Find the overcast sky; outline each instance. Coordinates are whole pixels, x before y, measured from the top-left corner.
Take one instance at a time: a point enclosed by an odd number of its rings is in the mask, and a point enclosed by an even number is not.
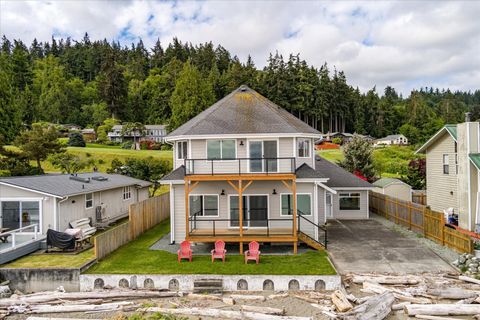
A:
[[[413,88],[428,86],[465,90],[480,89],[480,1],[384,1],[289,2],[285,1],[217,1],[198,2],[140,1],[10,1],[0,0],[0,33],[10,38],[21,39],[29,44],[33,38],[43,41],[50,40],[52,36],[81,39],[86,31],[92,39],[118,40],[124,45],[141,38],[147,46],[151,47],[158,37],[165,46],[176,35],[181,41],[189,41],[195,44],[211,40],[215,45],[220,44],[244,61],[248,54],[252,55],[257,67],[263,68],[270,52],[278,51],[286,56],[291,53],[298,53],[310,64],[320,66],[325,62],[346,72],[348,82],[364,91],[376,85],[380,91],[387,85],[391,85],[406,95]]]

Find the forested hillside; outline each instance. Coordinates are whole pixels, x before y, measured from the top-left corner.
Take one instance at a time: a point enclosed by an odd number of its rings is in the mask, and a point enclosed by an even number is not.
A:
[[[169,124],[170,128],[176,128],[243,83],[248,85],[322,132],[346,131],[367,134],[377,137],[399,132],[404,133],[414,143],[423,142],[443,124],[461,122],[465,111],[472,111],[474,119],[480,119],[480,90],[473,92],[452,92],[444,89],[424,88],[412,92],[409,97],[402,97],[391,86],[378,93],[374,87],[364,94],[350,84],[345,74],[326,63],[319,69],[311,66],[298,55],[284,57],[272,53],[265,68],[258,70],[250,58],[244,63],[220,45],[209,43],[195,45],[175,39],[164,46],[159,42],[152,48],[146,48],[141,41],[128,47],[106,41],[91,41],[87,34],[82,40],[52,38],[51,42],[26,44],[19,40],[2,38],[0,58],[0,133],[7,143],[12,141],[22,129],[35,122],[74,123],[83,126],[97,126],[112,115],[122,121],[139,122],[151,124]]]

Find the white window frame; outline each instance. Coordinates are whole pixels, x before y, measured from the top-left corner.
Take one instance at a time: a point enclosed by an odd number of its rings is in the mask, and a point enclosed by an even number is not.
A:
[[[38,233],[43,233],[43,199],[45,198],[0,198],[0,214],[2,214],[2,202],[20,202],[20,210],[19,215],[21,211],[21,202],[38,202],[39,204],[39,214]],[[22,231],[23,234],[33,234],[34,232],[32,228],[32,231]],[[3,227],[3,222],[1,218],[0,221],[0,227]],[[21,226],[22,222],[20,222]]]
[[[307,138],[297,138],[296,147],[296,154],[298,158],[304,158],[302,159],[310,158],[312,153],[311,147],[312,144],[311,139]],[[299,146],[300,142],[307,142],[308,144],[308,155],[306,156],[300,156],[300,148]],[[304,153],[306,149],[304,147],[303,149]]]
[[[207,139],[205,143],[205,151],[206,159],[209,161],[216,161],[229,162],[236,161],[237,157],[237,139]],[[234,141],[235,151],[234,159],[229,159],[227,160],[223,159],[223,152],[222,148],[223,144],[223,141],[225,141],[228,140]],[[216,159],[209,159],[208,156],[208,142],[212,142],[215,141],[219,141],[220,143],[220,158]]]
[[[204,217],[208,218],[213,217],[218,217],[220,216],[220,212],[219,195],[217,194],[190,194],[189,197],[189,210],[190,212],[191,207],[190,204],[192,203],[191,198],[191,197],[196,196],[201,196],[202,198],[202,214],[197,216],[198,217]],[[217,215],[205,215],[205,196],[213,196],[217,198]],[[188,213],[189,217],[191,217],[189,211]]]
[[[248,139],[246,140],[247,146],[247,160],[248,158],[247,165],[247,172],[250,173],[266,173],[264,162],[262,162],[262,171],[260,172],[251,172],[250,167],[250,142],[262,142],[262,158],[263,160],[264,148],[264,141],[275,141],[277,145],[277,171],[275,172],[270,172],[273,173],[282,173],[282,171],[280,167],[280,142],[279,138],[263,139],[258,139],[254,138],[256,139]]]
[[[310,198],[310,214],[308,215],[301,215],[304,217],[309,217],[313,215],[313,209],[314,211],[313,204],[313,200],[312,193],[297,193],[297,212],[298,210],[298,196],[301,195],[308,195]],[[284,214],[283,215],[282,204],[282,199],[283,195],[294,195],[291,193],[280,193],[280,200],[279,198],[280,204],[280,216],[283,217],[291,217],[294,215]]]
[[[449,161],[449,154],[443,154],[442,157],[442,172],[444,175],[448,175],[450,174]]]
[[[181,141],[177,141],[176,143],[175,158],[178,160],[184,160],[188,158],[188,146],[189,144],[187,140],[183,140]],[[185,158],[179,158],[178,155],[179,150],[181,145],[182,145],[181,150],[182,148],[182,157],[185,155]],[[185,148],[184,149],[183,144],[185,144]]]
[[[93,208],[94,204],[94,193],[87,193],[84,195],[85,199],[85,209],[89,209]],[[88,194],[89,195],[91,195],[91,199],[87,199]],[[88,202],[91,201],[91,205],[89,206],[88,207]]]
[[[357,211],[361,210],[362,205],[361,200],[361,192],[340,192],[339,190],[338,197],[338,207],[340,211]],[[358,209],[342,209],[341,206],[341,199],[343,198],[358,198],[359,200],[359,204]],[[358,196],[355,195],[358,194]]]
[[[131,191],[131,186],[125,186],[124,188],[123,186],[122,193],[123,197],[123,201],[127,201],[131,199],[132,198]]]

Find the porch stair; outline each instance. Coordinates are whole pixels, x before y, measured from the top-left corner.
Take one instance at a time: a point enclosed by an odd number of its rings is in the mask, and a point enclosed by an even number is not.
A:
[[[221,279],[198,279],[194,281],[194,287],[193,292],[195,293],[202,294],[206,293],[211,294],[222,294],[223,292],[223,280]]]
[[[325,250],[325,249],[324,245],[312,238],[306,234],[300,231],[298,231],[298,239],[312,248],[313,248],[320,251]]]

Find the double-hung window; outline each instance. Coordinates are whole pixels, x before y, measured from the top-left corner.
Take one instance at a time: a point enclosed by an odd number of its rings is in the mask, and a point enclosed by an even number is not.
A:
[[[340,193],[339,196],[339,204],[340,210],[360,210],[360,193],[356,192],[351,192],[353,193]]]
[[[125,186],[127,187],[123,187],[123,200],[129,200],[131,197],[131,187],[129,186]]]
[[[447,174],[448,176],[449,172],[449,154],[443,154],[443,174]]]
[[[218,195],[190,195],[190,201],[189,205],[190,209],[190,216],[219,216],[218,205],[218,199],[219,201]]]
[[[232,138],[227,140],[207,140],[207,159],[212,160],[230,160],[236,158],[236,142]]]
[[[297,139],[297,153],[298,157],[302,158],[306,158],[310,157],[310,139]]]
[[[85,208],[88,209],[93,207],[93,193],[89,193],[85,194]]]
[[[311,195],[309,194],[297,194],[297,213],[300,215],[308,216],[312,214]],[[292,194],[281,194],[281,216],[289,216],[293,214],[293,198]]]
[[[187,141],[180,141],[178,142],[177,143],[177,159],[187,159],[188,151],[188,145]]]

